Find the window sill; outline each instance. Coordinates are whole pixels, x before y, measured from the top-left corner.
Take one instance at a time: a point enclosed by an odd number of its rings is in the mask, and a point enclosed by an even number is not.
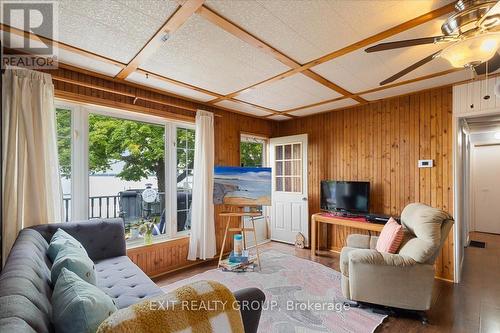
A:
[[[163,243],[166,243],[186,238],[189,238],[190,234],[189,232],[180,232],[173,236],[168,236],[164,235],[156,237],[153,238],[153,240],[152,244],[147,244],[149,245],[144,244],[144,240],[142,237],[137,239],[131,240],[126,240],[126,246],[127,250],[136,249],[152,246]]]

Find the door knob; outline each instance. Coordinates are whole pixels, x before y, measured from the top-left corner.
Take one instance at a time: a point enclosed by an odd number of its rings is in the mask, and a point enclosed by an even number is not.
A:
[[[302,200],[304,201],[308,201],[308,198],[307,197],[303,197]]]

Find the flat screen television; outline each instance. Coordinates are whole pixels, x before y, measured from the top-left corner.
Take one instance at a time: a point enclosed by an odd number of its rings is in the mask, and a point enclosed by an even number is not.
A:
[[[321,202],[321,209],[327,211],[341,211],[355,213],[369,213],[369,206],[370,186],[370,182],[354,181],[345,181],[323,180],[321,184],[320,198]]]

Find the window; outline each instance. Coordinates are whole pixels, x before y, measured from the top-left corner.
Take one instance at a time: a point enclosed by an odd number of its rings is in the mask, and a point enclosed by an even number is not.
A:
[[[176,173],[177,193],[177,231],[190,230],[192,193],[193,179],[195,133],[194,129],[192,129],[177,127],[176,132],[176,154],[177,160]]]
[[[111,218],[118,217],[124,220],[129,245],[142,244],[141,235],[137,235],[136,227],[143,218],[153,218],[155,222],[153,233],[155,237],[175,236],[177,232],[183,232],[190,229],[190,213],[193,176],[194,150],[194,126],[167,121],[161,118],[116,110],[59,103],[56,111],[59,161],[63,186],[65,209],[65,221],[98,218]]]
[[[302,155],[301,151],[302,147],[302,143],[295,143],[293,144],[275,145],[275,158],[276,162],[275,169],[275,185],[276,191],[287,192],[302,192]]]
[[[265,165],[265,155],[266,141],[265,139],[252,136],[248,135],[242,135],[240,141],[240,165],[243,167],[261,167]]]
[[[127,232],[144,218],[151,218],[157,220],[153,235],[166,234],[165,197],[165,125],[156,124],[92,113],[88,116],[88,126],[89,204],[89,218],[102,218],[119,217],[123,218]],[[141,196],[146,187],[153,189],[157,194],[153,201],[147,201]]]
[[[71,110],[58,108],[56,110],[56,121],[57,141],[59,161],[59,172],[60,170],[62,189],[64,214],[63,218],[67,223],[71,218],[71,155],[72,148],[71,137],[72,128],[71,125]]]

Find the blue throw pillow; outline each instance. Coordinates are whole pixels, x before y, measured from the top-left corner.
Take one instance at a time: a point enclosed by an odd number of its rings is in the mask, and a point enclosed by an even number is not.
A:
[[[82,244],[73,237],[66,232],[60,228],[58,229],[51,239],[48,250],[47,249],[47,254],[52,262],[54,262],[57,255],[59,251],[63,248],[70,246],[80,248],[86,252]]]
[[[65,268],[63,268],[54,288],[52,296],[52,319],[56,333],[62,332],[83,333],[95,332],[101,323],[117,310],[117,309],[112,299],[97,287],[84,281],[78,276]]]
[[[90,259],[85,251],[76,247],[69,246],[61,249],[55,259],[51,269],[51,281],[54,286],[63,268],[65,268],[79,276],[83,280],[91,284],[96,285],[96,276],[94,262]]]

